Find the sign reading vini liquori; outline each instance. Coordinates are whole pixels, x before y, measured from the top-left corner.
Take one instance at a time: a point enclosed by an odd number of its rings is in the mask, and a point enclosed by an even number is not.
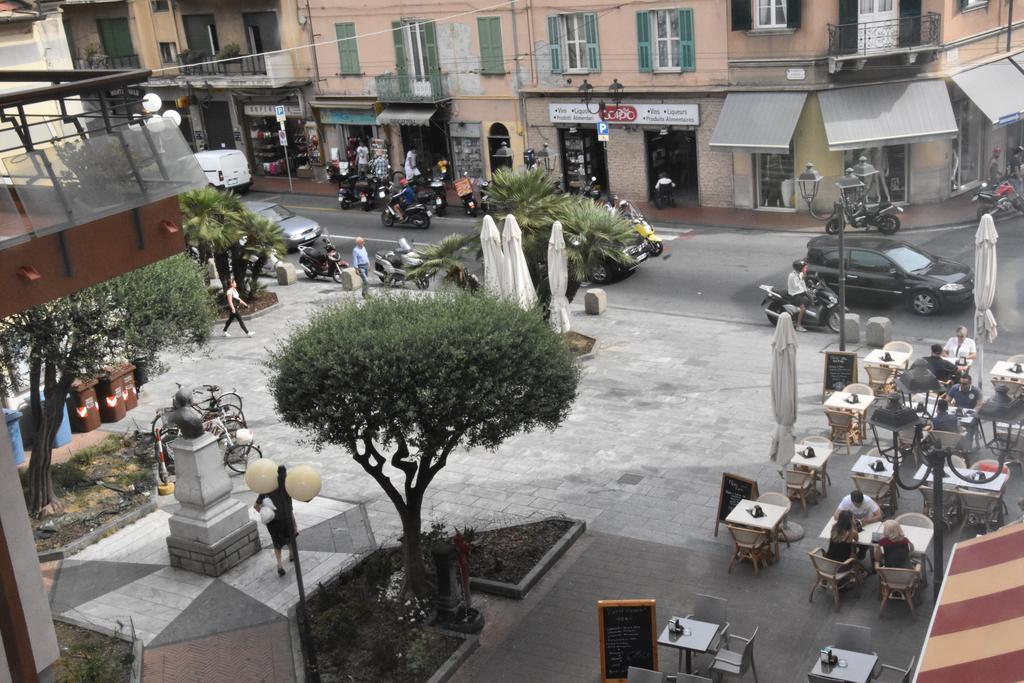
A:
[[[695,126],[699,125],[699,109],[697,104],[622,104],[620,105],[607,105],[605,109],[604,121],[613,124],[654,125],[676,125]],[[580,103],[551,103],[549,107],[549,118],[552,123],[596,123],[602,120],[599,115],[588,111],[587,106]],[[591,108],[598,106],[592,103]]]

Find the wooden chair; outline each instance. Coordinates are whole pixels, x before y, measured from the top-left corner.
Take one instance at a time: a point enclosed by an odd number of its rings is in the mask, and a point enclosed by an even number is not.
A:
[[[784,473],[786,484],[786,496],[790,499],[799,499],[802,504],[805,517],[808,515],[807,502],[808,497],[812,498],[815,505],[817,501],[817,490],[815,484],[815,473],[812,471],[798,469],[792,464],[785,469]]]
[[[862,395],[873,396],[874,392],[870,386],[860,383],[854,383],[846,386],[843,391],[847,393]]]
[[[950,461],[953,467],[961,471],[962,472],[969,469],[966,459],[961,456],[951,455],[950,457]]]
[[[759,575],[760,564],[767,565],[772,555],[768,532],[727,524],[735,544],[733,556],[727,572],[731,572],[737,561],[748,560],[753,562],[755,577]]]
[[[846,444],[847,454],[851,454],[850,445],[860,444],[860,430],[858,422],[855,415],[849,413],[827,410],[825,412],[831,432],[830,439],[834,442],[838,441]]]
[[[902,527],[914,527],[930,529],[934,529],[934,524],[931,518],[925,514],[913,512],[899,514],[895,519]],[[912,552],[912,558],[920,564],[925,565],[931,570],[935,570],[932,565],[931,556],[926,552],[927,548],[914,548]]]
[[[876,563],[875,570],[879,577],[881,593],[881,603],[878,616],[882,617],[885,606],[890,599],[905,601],[910,609],[912,620],[916,620],[916,614],[914,602],[921,579],[920,568],[910,569],[891,568],[882,566]]]
[[[954,489],[944,489],[944,509],[941,516],[941,522],[948,528],[952,527],[953,523],[961,517],[961,501]],[[937,520],[932,507],[934,490],[930,483],[921,486],[918,489],[922,496],[923,504],[923,514],[930,518],[933,523]]]
[[[787,543],[787,547],[790,547],[790,540],[785,536],[784,529],[786,520],[791,509],[792,504],[788,496],[777,492],[767,492],[757,497],[757,502],[762,502],[786,508],[786,512],[782,515],[782,520],[779,525],[779,529],[778,538],[771,538],[777,551],[778,548],[778,540],[783,540]]]
[[[969,524],[983,526],[986,532],[997,529],[1002,525],[1003,511],[1003,503],[1001,494],[961,488],[956,491],[961,507],[961,520],[960,533]]]
[[[916,656],[912,656],[908,665],[905,669],[882,663],[880,667],[883,676],[885,676],[885,672],[890,671],[894,672],[898,678],[886,677],[890,683],[912,683],[914,675],[916,660]],[[882,680],[881,678],[876,680]]]
[[[994,389],[998,389],[998,387],[1003,386],[1007,387],[1009,399],[1016,398],[1024,389],[1024,385],[1011,381],[993,378],[991,381]]]
[[[984,459],[978,461],[974,464],[973,469],[988,473],[993,473],[997,471],[999,467],[999,463],[997,459]],[[1010,460],[1005,460],[1003,466],[1002,473],[1008,475],[1004,486],[1004,491],[1010,480],[1011,472],[1009,466]]]
[[[1024,363],[1024,354],[1018,354],[1010,356],[1007,360],[1007,362],[1012,363]]]
[[[901,352],[913,355],[913,348],[911,344],[904,341],[891,341],[882,347],[884,351],[892,351]]]
[[[875,366],[865,365],[864,368],[868,378],[868,385],[872,390],[875,396],[886,396],[894,390],[893,380],[894,374],[891,368]]]
[[[831,451],[834,447],[833,443],[829,439],[819,436],[807,436],[801,440],[804,445],[811,447],[817,452]],[[815,470],[816,477],[821,483],[821,488],[822,496],[826,498],[826,482],[829,487],[832,483],[827,468],[827,461],[819,471]]]
[[[931,430],[929,433],[934,440],[938,442],[940,448],[947,449],[957,453],[964,453],[964,434],[958,431],[954,432],[935,430]]]
[[[629,666],[627,672],[627,683],[665,683],[667,677],[664,673],[633,666]]]
[[[887,481],[871,477],[852,474],[851,478],[856,489],[873,499],[882,508],[884,513],[886,507],[890,515],[895,512],[896,505],[893,494],[892,481]]]
[[[820,587],[833,593],[836,612],[840,609],[840,589],[851,581],[856,585],[858,597],[862,586],[860,574],[856,567],[857,559],[852,557],[842,562],[835,561],[825,557],[823,549],[817,548],[808,552],[816,574],[816,580],[809,597],[809,602],[813,601],[814,592]]]
[[[736,641],[743,643],[742,650],[737,651],[730,648],[722,649],[717,653],[709,671],[717,677],[724,675],[738,678],[742,678],[748,670],[752,671],[755,683],[759,683],[753,657],[753,648],[758,629],[756,627],[753,633],[748,639],[734,634],[729,634],[729,642]]]

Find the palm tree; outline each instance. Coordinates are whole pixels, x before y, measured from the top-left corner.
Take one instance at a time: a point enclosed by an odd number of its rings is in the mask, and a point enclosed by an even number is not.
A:
[[[276,253],[284,254],[286,250],[280,226],[268,217],[243,208],[239,223],[241,237],[232,248],[232,272],[235,276],[240,289],[241,296],[245,299],[251,297],[257,288],[259,275],[267,261]]]
[[[574,196],[556,209],[553,218],[562,222],[566,244],[566,249],[569,271],[567,298],[572,301],[581,283],[603,270],[607,272],[609,262],[627,265],[633,260],[621,247],[635,239],[635,233],[632,226],[618,214],[613,214],[586,197]],[[531,245],[531,249],[543,248],[545,257],[545,289],[547,284],[546,263],[547,237],[551,237],[549,227],[542,245]],[[545,301],[551,300],[549,292]]]
[[[444,273],[443,280],[460,288],[475,291],[479,288],[479,279],[468,271],[467,264],[470,249],[479,242],[479,235],[471,233],[467,235],[452,234],[435,243],[420,249],[423,260],[421,264],[411,269],[408,274],[409,278],[415,280],[422,278],[428,279],[439,273]]]
[[[488,193],[489,200],[501,214],[512,212],[524,233],[524,238],[529,231],[536,228],[550,227],[551,217],[558,206],[569,200],[568,196],[557,194],[553,183],[545,171],[537,169],[516,172],[509,169],[499,169],[494,174]]]
[[[242,235],[241,223],[245,209],[238,197],[231,193],[224,193],[210,187],[206,187],[183,193],[178,197],[183,219],[183,226],[187,245],[197,250],[200,260],[204,263],[210,258],[214,259],[220,281],[224,284],[231,273],[231,248],[237,244]]]

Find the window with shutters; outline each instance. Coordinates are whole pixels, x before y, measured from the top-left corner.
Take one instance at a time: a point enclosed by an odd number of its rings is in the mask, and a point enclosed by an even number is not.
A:
[[[975,8],[989,4],[989,0],[960,0],[960,6],[961,10],[966,10],[970,9]]]
[[[675,10],[651,10],[650,15],[652,26],[652,33],[655,39],[654,50],[654,71],[678,71],[680,67],[680,37],[679,12]]]
[[[755,14],[755,24],[757,28],[783,28],[787,27],[787,18],[786,11],[787,0],[756,0],[757,4],[757,10]]]
[[[502,45],[500,17],[477,17],[481,64],[481,74],[505,74],[505,68]]]
[[[336,36],[339,54],[340,75],[360,75],[361,71],[355,34],[355,23],[347,22],[335,24]]]
[[[408,20],[403,22],[403,36],[405,47],[407,73],[418,79],[423,79],[428,76],[431,64],[428,55],[426,28],[426,22],[415,20]]]
[[[583,13],[561,15],[563,27],[565,58],[565,71],[589,72],[586,49],[587,45]]]

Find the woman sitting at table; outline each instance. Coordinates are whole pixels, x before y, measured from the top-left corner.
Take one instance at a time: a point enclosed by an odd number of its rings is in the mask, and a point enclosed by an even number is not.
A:
[[[831,531],[828,548],[825,553],[825,558],[838,562],[842,562],[857,557],[856,543],[859,535],[854,522],[853,512],[846,510],[842,510],[838,514]],[[859,562],[853,562],[854,569],[863,575],[867,572]]]
[[[911,556],[913,549],[913,545],[905,536],[900,524],[894,520],[886,520],[882,526],[882,537],[875,548],[874,554],[876,565],[889,568],[920,569],[920,565],[912,561]]]
[[[956,336],[950,338],[945,345],[943,349],[943,355],[954,360],[961,358],[972,360],[976,358],[977,350],[975,342],[967,336],[968,332],[967,327],[961,326],[956,329]]]

